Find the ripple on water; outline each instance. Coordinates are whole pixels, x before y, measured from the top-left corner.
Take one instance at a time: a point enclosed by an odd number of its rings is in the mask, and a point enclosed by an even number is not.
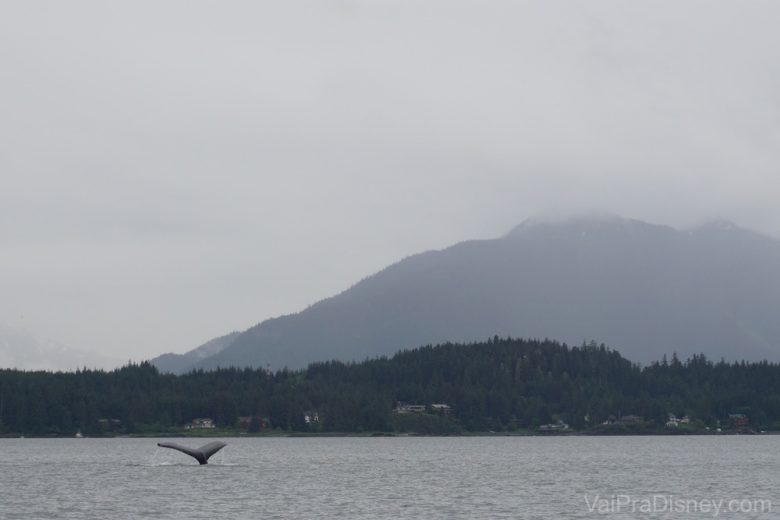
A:
[[[780,508],[780,497],[775,496],[780,486],[780,437],[572,437],[550,438],[509,437],[427,438],[276,438],[228,439],[229,451],[202,467],[185,455],[156,448],[157,439],[0,439],[4,455],[0,462],[0,518],[17,519],[47,518],[80,519],[131,518],[344,518],[401,519],[513,518],[528,519],[638,518],[629,514],[602,515],[589,511],[584,498],[625,494],[639,498],[662,493],[691,498],[767,498]],[[685,518],[712,518],[711,514],[690,514]],[[676,518],[662,513],[639,518]],[[738,518],[772,518],[760,515],[742,515]]]

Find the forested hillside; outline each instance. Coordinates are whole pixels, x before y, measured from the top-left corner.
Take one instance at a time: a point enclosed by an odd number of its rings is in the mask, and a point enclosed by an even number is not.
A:
[[[696,424],[727,427],[730,414],[744,414],[756,430],[774,428],[780,420],[780,365],[769,363],[713,363],[698,355],[687,362],[661,361],[642,369],[608,348],[594,345],[571,348],[555,342],[495,338],[483,343],[428,346],[398,353],[394,356],[350,364],[328,362],[311,364],[306,370],[269,372],[251,369],[228,369],[192,372],[181,376],[160,373],[151,364],[132,365],[110,372],[88,370],[71,373],[0,371],[0,434],[71,435],[78,430],[88,434],[174,431],[195,418],[213,418],[219,427],[235,427],[239,416],[259,417],[264,428],[298,431],[346,432],[399,431],[443,432],[533,429],[542,424],[564,421],[576,430],[596,430],[604,423],[626,416],[641,416],[641,423],[662,428],[669,414],[688,415]],[[431,413],[401,414],[393,412],[398,402],[428,406]],[[434,403],[450,405],[452,415],[438,415],[429,408]]]

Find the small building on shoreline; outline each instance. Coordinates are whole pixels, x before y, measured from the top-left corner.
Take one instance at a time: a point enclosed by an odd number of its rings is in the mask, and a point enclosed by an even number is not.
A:
[[[195,418],[190,422],[184,425],[184,430],[197,429],[215,429],[216,427],[214,420],[210,418]]]

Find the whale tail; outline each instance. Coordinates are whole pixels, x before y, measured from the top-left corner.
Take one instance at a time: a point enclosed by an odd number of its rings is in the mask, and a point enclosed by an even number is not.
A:
[[[219,441],[215,441],[207,444],[196,449],[191,448],[174,443],[163,442],[156,444],[160,447],[168,448],[176,450],[186,454],[194,458],[202,465],[207,464],[210,457],[227,445],[224,443]]]

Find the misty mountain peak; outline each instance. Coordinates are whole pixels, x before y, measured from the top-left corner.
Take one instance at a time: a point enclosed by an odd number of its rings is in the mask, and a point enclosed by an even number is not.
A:
[[[646,223],[638,220],[626,218],[609,213],[591,214],[557,220],[553,219],[548,220],[535,218],[530,218],[511,230],[505,237],[506,239],[518,238],[533,234],[557,235],[563,233],[581,237],[593,233],[602,234],[611,232],[618,233],[632,233],[644,230],[672,230],[671,228]]]
[[[693,231],[714,232],[725,232],[746,231],[734,223],[730,221],[726,220],[714,220],[701,225]]]

